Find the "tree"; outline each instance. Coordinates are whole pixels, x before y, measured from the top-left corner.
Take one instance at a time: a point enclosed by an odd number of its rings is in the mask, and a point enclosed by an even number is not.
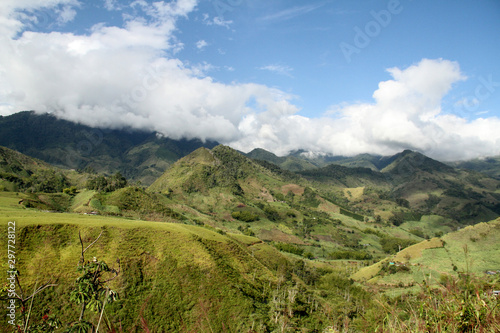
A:
[[[70,195],[72,195],[72,196],[77,194],[78,192],[77,188],[75,187],[77,186],[72,186],[68,188],[64,188],[63,193]]]
[[[62,173],[51,170],[40,170],[30,176],[27,182],[28,188],[29,186],[32,192],[36,192],[53,193],[62,192],[64,188],[70,185],[68,180]]]
[[[127,186],[127,180],[120,172],[116,172],[111,178],[111,184],[113,188],[113,190],[119,189],[124,187]]]
[[[102,175],[97,176],[88,180],[86,184],[86,187],[91,190],[110,192],[126,187],[128,183],[126,178],[122,176],[120,172],[117,173],[110,177],[106,177]]]
[[[86,187],[91,190],[101,191],[105,190],[108,184],[107,178],[102,175],[100,175],[88,180],[86,184]]]
[[[101,316],[97,325],[97,330],[99,326],[106,302],[110,303],[118,298],[117,293],[108,287],[107,283],[116,278],[119,274],[120,270],[116,270],[108,266],[106,262],[101,261],[94,257],[92,261],[86,261],[84,255],[87,250],[98,241],[102,234],[102,231],[99,236],[89,245],[84,249],[83,241],[79,232],[79,237],[81,245],[81,256],[77,271],[81,273],[76,282],[76,287],[70,292],[70,300],[77,304],[81,305],[81,309],[78,321],[72,323],[70,327],[65,332],[72,332],[85,333],[90,331],[94,331],[94,326],[91,322],[84,320],[85,314],[87,309],[97,313],[101,311]],[[110,278],[105,279],[106,275]],[[118,265],[121,263],[117,260]]]
[[[395,226],[400,226],[403,222],[404,224],[404,214],[401,212],[394,212],[392,216],[390,217],[389,221]]]
[[[409,208],[410,208],[410,203],[407,199],[401,198],[397,198],[396,200],[396,204],[397,204],[402,207]]]

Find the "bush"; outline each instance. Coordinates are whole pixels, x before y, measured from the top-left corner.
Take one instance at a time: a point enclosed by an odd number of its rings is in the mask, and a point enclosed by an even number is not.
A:
[[[390,222],[395,226],[400,226],[403,222],[404,224],[404,214],[400,212],[394,212],[392,216],[389,219]]]
[[[275,243],[273,244],[275,248],[281,251],[290,253],[298,255],[302,255],[304,252],[304,250],[292,244],[286,243]]]
[[[426,238],[426,236],[422,230],[418,228],[412,228],[414,229],[410,229],[409,232],[410,233],[418,237],[422,238]]]
[[[381,307],[388,312],[383,314],[384,322],[380,323],[378,332],[427,332],[431,333],[444,332],[500,332],[500,311],[498,311],[498,300],[487,292],[496,286],[486,284],[482,281],[466,273],[458,281],[450,276],[440,278],[442,285],[436,289],[428,285],[424,285],[421,291],[415,296],[402,298],[400,303],[387,307]]]
[[[265,206],[263,210],[266,215],[267,218],[272,221],[278,221],[280,218],[280,216],[277,210],[268,205],[269,206]]]
[[[409,201],[403,198],[399,198],[397,199],[396,200],[396,204],[402,207],[409,208],[410,208],[410,205]]]
[[[106,177],[102,175],[97,176],[88,180],[86,184],[86,187],[91,190],[107,192],[111,192],[125,187],[127,186],[127,182],[126,178],[122,176],[118,171],[116,174],[111,177]]]
[[[346,259],[361,260],[368,260],[374,258],[368,253],[363,251],[347,250],[337,250],[339,251],[334,251],[328,254],[328,258],[334,260]]]
[[[394,274],[399,272],[403,272],[407,273],[410,272],[410,268],[405,264],[401,263],[385,263],[382,267],[381,272],[384,272],[390,274]]]
[[[356,220],[363,222],[364,220],[364,216],[348,211],[342,208],[340,208],[340,214],[342,214],[346,216],[350,217]]]
[[[417,242],[409,239],[403,239],[392,237],[385,237],[380,240],[380,241],[383,251],[387,253],[392,254],[396,253],[405,248],[416,243]]]
[[[310,252],[305,252],[303,256],[306,258],[311,260],[314,259],[314,255]]]
[[[62,173],[56,172],[52,170],[41,170],[36,173],[32,174],[25,185],[30,188],[32,192],[56,193],[61,192],[70,185],[68,180]]]
[[[250,236],[255,236],[255,234],[252,229],[251,230],[249,226],[239,226],[238,229],[240,231],[245,235]]]
[[[249,211],[236,211],[231,213],[231,216],[236,219],[245,222],[251,222],[259,220],[259,216]]]
[[[76,195],[78,192],[76,186],[72,186],[69,188],[65,188],[63,189],[63,193],[70,195]]]

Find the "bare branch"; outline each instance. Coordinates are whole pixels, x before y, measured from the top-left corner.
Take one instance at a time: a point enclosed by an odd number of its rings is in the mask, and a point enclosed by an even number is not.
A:
[[[81,237],[81,233],[79,230],[79,238],[81,246],[81,256],[80,260],[83,265],[84,259],[84,246],[83,241]]]
[[[54,287],[58,285],[56,284],[50,284],[48,283],[42,286],[41,286],[37,289],[29,296],[25,298],[23,298],[23,296],[18,295],[20,294],[15,293],[16,297],[23,303],[27,301],[45,289],[49,287]]]
[[[84,253],[94,244],[98,241],[101,236],[103,232],[103,230],[102,230],[98,237],[90,244],[84,249],[83,239],[82,241],[80,230],[79,233],[79,237],[81,245],[82,250],[81,257],[81,261],[83,264],[84,260]]]
[[[46,284],[46,285],[39,287],[33,294],[29,296],[25,299],[23,300],[26,301],[33,297],[37,294],[44,290],[45,289],[49,287],[54,287],[58,285],[56,284]]]

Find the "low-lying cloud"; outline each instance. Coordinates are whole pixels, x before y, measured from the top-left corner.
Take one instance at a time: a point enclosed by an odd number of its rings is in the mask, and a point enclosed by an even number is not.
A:
[[[247,83],[223,84],[208,76],[209,64],[188,65],[175,55],[184,46],[175,36],[178,20],[186,18],[197,6],[196,0],[180,0],[168,3],[135,1],[139,15],[126,18],[123,27],[96,25],[85,35],[55,32],[45,33],[28,31],[29,13],[39,9],[52,10],[70,20],[72,11],[79,4],[74,0],[24,1],[21,9],[15,0],[5,0],[0,5],[3,15],[0,20],[0,113],[5,115],[24,110],[53,113],[58,117],[92,126],[118,128],[124,127],[155,131],[172,138],[196,138],[216,140],[244,151],[259,147],[281,154],[300,149],[318,153],[349,155],[361,153],[390,154],[409,148],[443,160],[453,160],[500,154],[500,120],[496,118],[481,118],[470,121],[458,116],[444,113],[441,107],[443,97],[453,88],[453,84],[466,79],[456,62],[440,59],[425,59],[407,68],[387,69],[392,79],[381,82],[373,95],[373,102],[334,106],[318,118],[303,117],[293,102],[294,96],[261,84]]]

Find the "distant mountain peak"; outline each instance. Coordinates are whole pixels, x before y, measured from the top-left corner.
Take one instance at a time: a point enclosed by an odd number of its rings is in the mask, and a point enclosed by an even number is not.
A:
[[[410,175],[418,170],[431,173],[434,172],[455,172],[455,169],[443,163],[428,157],[422,153],[410,150],[405,150],[402,152],[397,154],[389,159],[393,161],[381,170],[394,175],[406,176]]]

